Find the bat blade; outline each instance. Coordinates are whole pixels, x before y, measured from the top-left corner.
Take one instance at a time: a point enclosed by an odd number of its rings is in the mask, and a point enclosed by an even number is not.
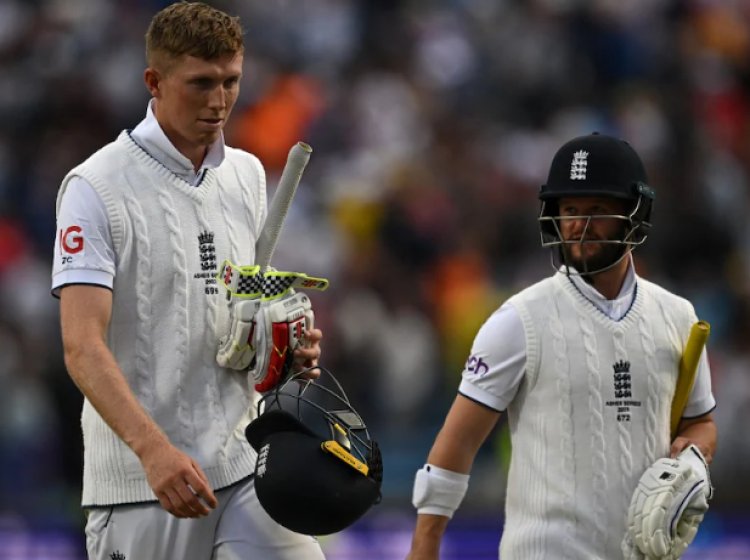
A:
[[[256,244],[256,263],[263,270],[267,269],[270,264],[285,218],[295,194],[305,168],[312,152],[312,148],[307,143],[299,142],[291,148],[277,188],[270,205],[265,224]]]

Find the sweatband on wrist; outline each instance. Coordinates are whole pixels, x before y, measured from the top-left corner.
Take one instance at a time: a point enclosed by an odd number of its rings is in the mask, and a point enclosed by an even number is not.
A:
[[[428,514],[439,515],[451,518],[463,499],[468,487],[470,475],[447,470],[430,464],[427,464],[416,472],[412,501],[419,514]]]

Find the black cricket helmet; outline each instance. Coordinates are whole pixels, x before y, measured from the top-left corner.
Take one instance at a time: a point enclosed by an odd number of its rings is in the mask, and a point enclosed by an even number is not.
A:
[[[305,371],[294,374],[258,401],[258,417],[246,427],[246,438],[258,453],[254,481],[258,501],[273,520],[294,532],[311,535],[324,535],[337,532],[349,526],[367,512],[371,506],[380,501],[383,466],[379,446],[371,437],[364,421],[350,403],[342,387],[330,371],[318,365],[322,377],[315,381],[301,379]]]
[[[624,246],[619,261],[627,252],[645,241],[651,228],[651,214],[655,193],[649,185],[643,163],[634,149],[626,141],[602,134],[594,133],[572,139],[566,143],[556,152],[551,164],[547,181],[540,189],[541,208],[539,218],[542,247],[561,247],[567,243],[580,243],[585,241],[563,241],[560,229],[561,219],[583,219],[612,218],[624,221],[623,237],[606,241]],[[628,211],[621,215],[591,216],[560,216],[559,199],[563,197],[611,197],[630,202]]]

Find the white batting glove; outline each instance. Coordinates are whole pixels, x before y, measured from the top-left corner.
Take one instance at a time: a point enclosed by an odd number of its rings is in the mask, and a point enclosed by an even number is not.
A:
[[[675,459],[665,458],[657,460],[641,477],[631,502],[628,514],[628,532],[630,537],[647,559],[675,560],[679,558],[695,537],[699,525],[708,509],[708,502],[713,492],[706,462],[696,446],[690,445]]]
[[[632,536],[627,530],[621,544],[621,549],[623,553],[623,560],[645,560],[646,558],[644,554],[640,550],[634,542]]]
[[[685,501],[686,505],[678,511],[678,516],[673,544],[673,558],[679,558],[684,552],[696,536],[699,527],[709,507],[708,503],[714,494],[707,463],[699,449],[694,445],[690,445],[678,455],[677,459],[688,463],[693,470],[696,487]]]
[[[268,391],[280,383],[285,377],[292,362],[293,354],[296,347],[305,343],[304,337],[305,331],[314,328],[314,315],[309,297],[303,293],[291,291],[283,297],[263,303],[256,316],[257,327],[254,331],[252,342],[256,350],[256,363],[251,373],[254,377],[256,390],[262,392]]]
[[[242,300],[234,302],[231,309],[232,316],[229,334],[220,339],[216,359],[219,366],[236,370],[245,370],[250,366],[256,355],[256,346],[254,341],[256,326],[256,317],[261,306],[261,301],[257,299],[251,300]]]
[[[305,343],[304,336],[306,330],[312,329],[314,324],[314,315],[309,297],[305,294],[290,290],[284,296],[271,300],[252,299],[236,301],[232,306],[230,332],[220,339],[216,359],[217,363],[222,367],[238,370],[249,370],[255,383],[255,389],[261,392],[270,390],[284,379],[292,362],[294,349]]]

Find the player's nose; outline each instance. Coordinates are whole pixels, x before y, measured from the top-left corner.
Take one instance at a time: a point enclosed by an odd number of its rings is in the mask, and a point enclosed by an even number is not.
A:
[[[577,216],[575,217],[571,217],[565,220],[568,239],[578,240],[583,238],[587,229],[588,223],[587,217]]]
[[[222,110],[226,108],[226,93],[223,87],[219,85],[212,90],[208,98],[208,106],[212,109],[218,110]]]

